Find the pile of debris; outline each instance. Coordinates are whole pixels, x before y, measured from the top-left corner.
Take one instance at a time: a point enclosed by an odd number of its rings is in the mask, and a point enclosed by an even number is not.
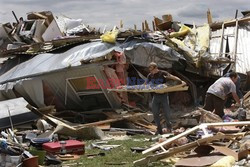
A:
[[[98,111],[91,113],[68,111],[57,113],[53,106],[37,109],[28,104],[23,98],[19,98],[1,102],[0,103],[2,107],[1,128],[6,129],[1,131],[0,146],[1,158],[2,166],[15,166],[22,165],[25,167],[34,167],[40,165],[60,165],[62,161],[79,159],[81,155],[85,153],[85,145],[83,141],[93,139],[106,140],[111,138],[115,134],[128,135],[143,134],[154,134],[157,128],[151,123],[152,119],[152,115],[135,108],[127,108],[127,111],[121,109],[116,111],[112,110],[107,110],[106,112]],[[107,146],[93,145],[93,147],[100,147],[103,149],[110,149],[111,146]],[[91,123],[83,123],[83,122],[91,121]],[[135,128],[128,128],[129,126]],[[98,120],[95,122],[92,120]]]
[[[248,90],[250,81],[248,47],[249,39],[243,36],[250,32],[248,28],[250,17],[236,18],[230,21],[220,22],[212,22],[210,10],[208,14],[208,23],[201,26],[186,24],[174,21],[171,15],[163,15],[161,19],[155,17],[153,23],[153,30],[151,31],[146,20],[142,25],[142,30],[132,29],[124,30],[122,23],[119,29],[116,25],[111,31],[100,31],[85,25],[81,19],[70,19],[66,17],[54,17],[50,11],[27,13],[27,20],[16,18],[16,23],[0,24],[0,57],[2,61],[0,68],[0,128],[2,128],[0,144],[2,165],[7,166],[27,165],[31,164],[35,166],[39,165],[61,164],[61,160],[72,160],[79,158],[78,154],[84,154],[84,144],[81,140],[98,139],[102,140],[109,134],[155,134],[156,130],[150,110],[151,92],[165,93],[172,92],[169,94],[171,104],[180,105],[192,105],[203,104],[206,89],[216,79],[233,68],[241,76],[245,90]],[[239,166],[248,163],[247,157],[249,149],[250,92],[245,94],[241,106],[225,110],[226,116],[223,120],[213,113],[200,109],[173,120],[176,124],[173,133],[164,135],[168,139],[161,139],[159,144],[145,150],[144,154],[162,149],[162,151],[133,163],[136,165],[143,165],[160,159],[172,157],[168,162],[174,162],[179,158],[183,158],[176,162],[175,166],[201,166],[219,163],[238,161]],[[148,65],[153,61],[158,64],[159,68],[169,71],[181,79],[182,83],[169,83],[155,87],[144,85],[146,78]],[[117,147],[117,145],[105,146],[94,142],[91,147],[106,149]],[[29,126],[23,126],[26,122]],[[178,158],[173,158],[174,154]]]
[[[198,125],[191,128],[186,127],[186,129],[183,127],[177,129],[172,132],[174,133],[162,135],[158,142],[150,148],[144,150],[141,154],[145,154],[154,152],[154,154],[149,155],[142,159],[133,162],[135,166],[144,166],[156,161],[160,160],[167,163],[175,166],[196,167],[209,166],[218,167],[216,166],[225,167],[230,167],[235,165],[242,166],[247,166],[250,162],[249,152],[250,148],[249,138],[250,136],[249,129],[250,121],[230,122],[220,122],[215,119],[211,119],[210,114],[212,114],[208,112],[206,118],[206,122],[216,122],[214,123],[201,123]],[[200,117],[200,122],[204,121],[204,117]]]

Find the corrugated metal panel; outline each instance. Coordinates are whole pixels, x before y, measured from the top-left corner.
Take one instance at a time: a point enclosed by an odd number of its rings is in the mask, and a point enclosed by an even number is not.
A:
[[[218,55],[220,48],[221,39],[220,37],[222,33],[222,30],[220,29],[221,30],[213,31],[211,34],[212,37],[210,41],[210,53],[213,59],[217,58],[218,56]],[[226,41],[227,40],[223,39],[223,43],[224,45],[222,50],[222,54],[225,50],[225,45]]]
[[[2,82],[13,79],[27,76],[37,74],[46,73],[57,70],[75,66],[79,66],[81,65],[81,61],[85,61],[103,56],[109,53],[113,50],[114,50],[116,46],[111,44],[99,42],[90,42],[92,43],[84,44],[80,45],[70,49],[63,53],[54,54],[52,53],[47,53],[38,55],[31,59],[16,66],[7,72],[0,76],[0,82]]]
[[[242,73],[247,73],[245,72],[250,71],[250,55],[249,57],[250,51],[250,30],[245,27],[240,27],[238,35],[238,39],[237,52],[238,54],[236,56],[236,71]]]
[[[236,59],[236,72],[243,73],[247,73],[245,72],[250,71],[250,56],[248,56],[250,53],[250,46],[249,48],[250,42],[250,29],[245,26],[240,26],[238,32],[238,39]],[[235,27],[226,27],[224,31],[224,37],[222,53],[225,53],[227,41],[226,43],[226,40],[228,36],[229,52],[232,56],[235,48]],[[218,56],[221,40],[220,42],[220,37],[222,33],[222,29],[211,32],[212,33],[212,37],[210,41],[210,52],[213,59],[217,58]],[[232,60],[234,60],[234,57],[232,57],[231,56]],[[218,38],[212,38],[216,36]],[[224,57],[225,55],[221,56]]]
[[[69,85],[70,84],[66,84],[67,80],[68,79],[73,78],[77,78],[87,76],[94,76],[99,79],[103,81],[106,81],[107,79],[105,75],[102,71],[102,67],[97,64],[92,64],[91,66],[87,65],[88,66],[82,66],[59,71],[46,74],[40,76],[34,77],[30,80],[26,80],[30,84],[35,83],[31,81],[38,79],[48,84],[51,90],[54,94],[55,95],[57,100],[59,100],[61,104],[65,105],[67,109],[74,109],[76,110],[85,108],[81,101],[79,97]],[[103,88],[102,91],[109,103],[112,108],[118,108],[121,104],[118,98],[117,97],[116,92],[110,92],[105,88]],[[10,95],[13,91],[13,87],[17,86],[18,81],[15,82],[11,82],[1,85],[0,86],[0,95],[5,92],[4,96],[10,98],[14,98],[5,95]],[[22,92],[22,94],[21,94],[25,99],[29,98],[29,95],[27,95]],[[30,86],[32,90],[32,88],[36,89],[37,85],[38,84],[32,84],[34,85]],[[55,100],[53,98],[51,102]],[[26,90],[24,91],[28,91],[30,90]],[[31,100],[35,100],[37,99],[33,99]],[[66,100],[64,99],[67,98]]]
[[[171,48],[165,45],[147,42],[137,42],[137,40],[134,40],[120,44],[118,43],[115,45],[102,42],[92,42],[87,44],[83,44],[70,49],[65,52],[61,53],[50,53],[40,54],[31,59],[16,66],[7,72],[0,76],[0,83],[3,83],[22,78],[28,77],[32,75],[38,75],[71,67],[81,66],[81,61],[87,61],[104,56],[114,50],[135,50],[136,48],[136,53],[132,56],[137,57],[141,55],[145,57],[143,57],[138,60],[136,59],[138,65],[142,60],[147,58],[151,55],[152,57],[156,57],[162,63],[159,63],[161,66],[163,61],[160,59],[166,59],[165,64],[166,64],[172,61],[178,61],[182,56]],[[145,51],[149,51],[147,57],[144,55]],[[149,63],[148,60],[146,65],[147,67]]]
[[[102,67],[97,65],[95,65],[90,66],[86,67],[82,66],[78,68],[71,68],[65,71],[61,71],[54,73],[47,74],[39,77],[39,78],[48,83],[54,92],[63,104],[65,100],[65,96],[67,96],[67,102],[66,106],[69,108],[79,108],[83,107],[81,103],[83,103],[81,101],[70,87],[68,86],[67,93],[66,90],[66,79],[72,78],[76,78],[86,76],[95,76],[99,79],[105,81],[107,80],[106,76],[102,73]],[[109,92],[104,87],[103,91],[112,108],[116,108],[120,106],[120,102],[117,98],[115,92]]]

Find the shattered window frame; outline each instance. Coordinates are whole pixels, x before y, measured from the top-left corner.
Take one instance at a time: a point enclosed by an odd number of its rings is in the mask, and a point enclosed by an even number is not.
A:
[[[97,94],[104,93],[102,89],[101,85],[95,76],[96,75],[87,75],[89,76],[85,76],[73,78],[69,78],[68,77],[67,82],[77,95],[86,95]],[[80,85],[75,85],[80,83],[74,83],[70,81],[76,80],[76,82],[79,82],[82,79],[86,79],[84,78],[89,78],[93,79],[93,78],[95,79],[94,83],[95,85],[88,85],[88,83],[87,83],[83,86],[86,88],[82,89],[80,87],[76,87]],[[90,86],[94,86],[94,88],[92,87]],[[96,85],[97,83],[99,85]],[[77,81],[78,79],[79,81]],[[86,82],[88,82],[87,80]]]
[[[70,87],[76,95],[78,99],[84,103],[87,101],[89,101],[90,102],[86,102],[91,106],[87,106],[88,110],[91,108],[92,109],[107,108],[111,108],[112,105],[111,104],[108,98],[105,93],[104,94],[103,88],[99,81],[95,75],[90,75],[86,76],[82,76],[80,77],[70,78],[66,79],[66,85],[69,85]],[[88,78],[95,79],[95,81],[94,83],[98,84],[97,87],[98,85],[97,89],[82,89],[80,88],[78,92],[77,89],[77,88],[72,81],[72,80],[76,80],[85,79],[83,78]],[[95,101],[95,105],[91,105],[91,102],[92,102]],[[85,84],[85,86],[89,86],[87,85]],[[91,99],[94,101],[90,101]],[[77,84],[79,84],[78,82]],[[96,96],[93,96],[94,95]]]

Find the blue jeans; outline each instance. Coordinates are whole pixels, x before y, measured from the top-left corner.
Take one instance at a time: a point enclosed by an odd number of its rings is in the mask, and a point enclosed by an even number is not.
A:
[[[163,115],[165,119],[167,127],[167,128],[171,128],[170,117],[170,109],[168,101],[168,94],[154,94],[152,101],[152,110],[154,118],[154,120],[157,126],[157,129],[158,133],[162,134],[162,127],[160,121],[160,108],[162,104],[163,110]]]

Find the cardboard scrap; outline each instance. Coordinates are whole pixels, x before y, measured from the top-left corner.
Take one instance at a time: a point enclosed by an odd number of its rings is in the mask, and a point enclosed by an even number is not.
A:
[[[180,166],[184,167],[182,166],[191,167],[200,167],[207,166],[213,164],[225,156],[221,155],[218,154],[214,153],[209,155],[203,156],[198,156],[197,154],[191,155],[178,161],[175,165],[176,167]]]
[[[212,146],[214,149],[223,154],[228,156],[232,156],[234,157],[236,161],[238,161],[244,158],[247,158],[248,154],[248,150],[244,150],[240,152],[237,152],[229,148],[220,146]]]

